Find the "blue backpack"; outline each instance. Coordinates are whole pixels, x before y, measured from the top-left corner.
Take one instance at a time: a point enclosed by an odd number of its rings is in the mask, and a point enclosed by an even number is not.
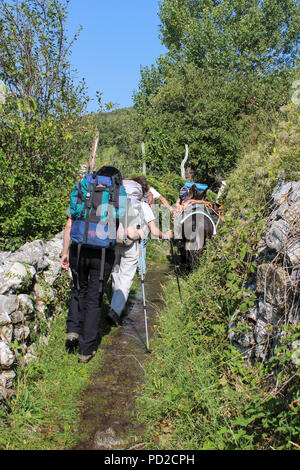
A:
[[[203,191],[207,189],[208,187],[208,185],[199,183],[189,182],[185,182],[184,187],[188,188],[188,189],[192,187],[194,185],[196,186],[199,191]]]
[[[189,194],[189,190],[194,184],[199,192],[204,191],[209,188],[208,187],[206,184],[195,183],[191,182],[185,182],[184,186],[180,189],[180,198],[182,202],[187,200],[190,198]]]

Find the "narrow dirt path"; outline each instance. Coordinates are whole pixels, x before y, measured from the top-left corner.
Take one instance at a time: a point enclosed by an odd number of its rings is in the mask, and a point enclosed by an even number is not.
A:
[[[145,327],[141,285],[130,303],[129,311],[124,320],[122,326],[113,329],[100,348],[102,359],[99,372],[93,375],[91,383],[83,393],[83,403],[79,430],[81,438],[79,443],[72,450],[110,450],[139,448],[142,427],[136,422],[135,413],[135,401],[137,387],[143,382],[143,363],[150,355],[146,353],[145,342]],[[150,339],[152,334],[156,311],[163,306],[161,298],[162,286],[166,281],[170,270],[168,265],[155,265],[149,266],[145,282],[149,331]]]

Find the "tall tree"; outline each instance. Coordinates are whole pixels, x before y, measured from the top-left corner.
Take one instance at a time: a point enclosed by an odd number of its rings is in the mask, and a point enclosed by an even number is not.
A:
[[[160,6],[160,13],[161,25],[160,30],[162,42],[167,46],[172,53],[179,53],[207,71],[213,71],[222,69],[232,73],[239,71],[246,73],[264,73],[276,68],[289,67],[293,65],[299,51],[300,27],[300,9],[298,0],[163,0]]]
[[[73,41],[68,41],[66,32],[67,0],[0,0],[0,78],[6,86],[8,96],[0,105],[0,120],[1,126],[0,147],[0,247],[11,249],[27,239],[46,236],[60,229],[65,220],[64,212],[68,202],[68,194],[76,174],[83,151],[82,144],[82,134],[87,135],[89,130],[88,121],[80,119],[85,109],[87,99],[83,83],[75,87],[73,82],[69,54]]]
[[[159,13],[161,21],[160,32],[162,41],[169,50],[167,54],[157,59],[156,66],[142,68],[139,89],[134,98],[135,106],[144,120],[145,139],[150,149],[149,162],[153,171],[165,172],[169,169],[179,171],[185,143],[189,145],[191,155],[189,161],[195,176],[212,184],[230,171],[237,160],[245,143],[258,134],[258,125],[261,120],[265,122],[285,103],[289,95],[290,77],[296,60],[299,43],[300,21],[299,0],[162,0]]]
[[[34,106],[42,118],[50,114],[62,114],[68,111],[72,112],[80,103],[79,96],[84,87],[74,87],[69,60],[70,51],[78,33],[69,42],[66,33],[66,24],[68,0],[28,0],[20,2],[19,0],[0,0],[0,77],[6,85],[11,93],[18,98],[26,99],[29,104],[34,102]]]

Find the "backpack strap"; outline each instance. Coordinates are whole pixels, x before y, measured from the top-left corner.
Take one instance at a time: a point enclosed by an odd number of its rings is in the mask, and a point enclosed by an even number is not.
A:
[[[118,176],[119,175],[114,175],[111,177],[112,183],[112,190],[110,194],[111,194],[111,202],[113,202],[113,206],[114,206],[116,210],[119,206],[119,201],[120,185],[118,181],[117,182]]]
[[[89,183],[89,187],[91,191],[89,194],[88,201],[87,199],[86,206],[86,210],[87,212],[85,222],[85,228],[83,240],[83,244],[86,244],[87,242],[88,230],[90,218],[90,210],[92,206],[94,193],[95,185],[96,184],[93,184]],[[91,184],[91,189],[90,187]]]
[[[108,226],[110,243],[112,243],[115,234],[114,233],[115,227],[113,209],[115,208],[111,205],[113,204],[109,202],[107,210]],[[118,215],[116,219],[117,221],[118,219]],[[118,228],[119,227],[116,227],[116,231]],[[116,210],[117,212],[117,209]]]
[[[114,237],[114,228],[116,228],[116,232],[118,229],[120,220],[119,213],[119,203],[120,189],[120,185],[117,181],[118,176],[114,174],[111,178],[112,182],[112,186],[108,189],[110,190],[109,195],[108,215],[109,235],[110,241],[112,241]],[[114,224],[113,209],[114,208],[116,212],[116,221]],[[112,205],[113,207],[110,206]]]
[[[90,202],[92,194],[93,184],[89,182],[88,187],[88,189],[86,194],[85,203],[82,210],[81,214],[81,218],[85,217],[84,216],[85,210],[89,209],[91,202]],[[80,188],[80,192],[81,190],[81,183],[79,184]]]
[[[93,215],[95,216],[97,220],[99,219],[101,223],[101,220],[103,216],[103,207],[102,209],[103,201],[103,195],[105,190],[106,192],[106,188],[97,188],[96,187],[95,192],[100,193],[101,198],[100,199],[98,204],[97,207],[96,211],[94,211]],[[92,211],[93,213],[93,210]]]

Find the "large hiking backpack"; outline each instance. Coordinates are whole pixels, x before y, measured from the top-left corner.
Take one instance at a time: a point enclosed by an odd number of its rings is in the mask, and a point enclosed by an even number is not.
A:
[[[117,183],[117,176],[108,177],[95,174],[92,175],[88,174],[84,179],[76,184],[71,194],[70,211],[73,222],[70,235],[72,242],[77,244],[77,261],[75,271],[77,279],[77,289],[80,290],[79,273],[79,265],[82,246],[102,250],[101,258],[100,277],[99,279],[100,283],[99,291],[103,293],[104,283],[105,252],[107,248],[113,248],[116,244],[118,227],[120,219],[126,215],[127,196],[124,187]]]
[[[128,238],[126,234],[126,228],[131,227],[137,228],[138,225],[141,225],[141,217],[142,211],[141,209],[142,189],[140,184],[132,180],[124,180],[123,183],[126,192],[127,202],[127,210],[125,215],[120,222],[118,233],[117,244],[123,246],[129,246],[133,244],[136,240]]]
[[[132,223],[133,218],[141,228],[145,228],[144,213],[142,209],[143,193],[142,188],[140,184],[133,180],[124,180],[123,184],[125,188],[128,200],[130,205],[130,209],[129,214],[131,214],[131,219],[129,223]]]
[[[70,210],[73,221],[71,232],[71,240],[79,245],[97,249],[114,247],[116,243],[117,231],[119,220],[124,214],[126,210],[126,195],[124,187],[115,184],[114,179],[109,177],[88,174],[82,181],[77,183],[71,194]]]

